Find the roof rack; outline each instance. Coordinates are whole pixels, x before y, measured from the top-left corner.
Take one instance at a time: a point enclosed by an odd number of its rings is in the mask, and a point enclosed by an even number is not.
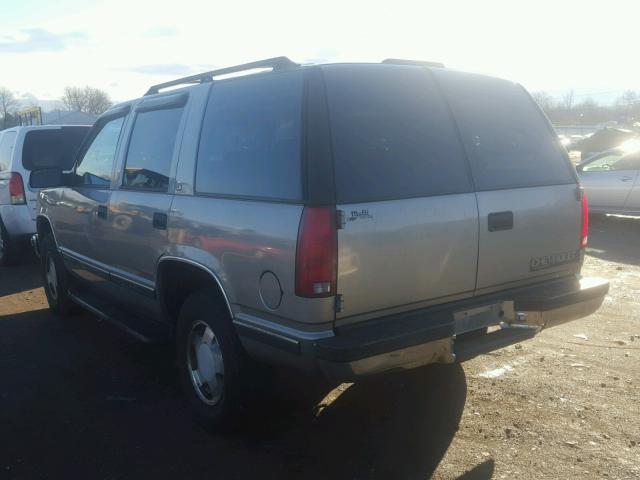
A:
[[[249,70],[263,68],[272,68],[273,71],[287,68],[298,67],[300,65],[283,56],[267,59],[206,72],[185,77],[159,84],[151,86],[145,94],[145,96],[156,94],[162,89],[173,86],[190,84],[203,83],[213,81],[213,77]]]
[[[427,61],[400,59],[389,58],[382,61],[381,63],[385,64],[406,65],[411,65],[431,67],[440,68],[445,68],[444,63],[439,62]]]

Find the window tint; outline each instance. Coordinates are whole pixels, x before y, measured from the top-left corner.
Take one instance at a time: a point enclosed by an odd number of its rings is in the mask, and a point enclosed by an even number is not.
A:
[[[324,67],[333,142],[337,202],[345,203],[464,192],[471,190],[463,149],[458,139],[445,103],[428,73],[423,68],[376,65],[337,66]]]
[[[120,117],[109,121],[102,126],[91,142],[76,170],[76,174],[79,178],[79,182],[84,185],[109,186],[112,175],[112,170],[118,141],[121,129],[124,121],[124,117]]]
[[[178,128],[183,110],[181,107],[172,109],[154,110],[137,114],[129,145],[123,181],[123,186],[133,188],[167,191],[171,164]]]
[[[472,171],[477,189],[484,190],[570,183],[575,181],[571,171],[571,166],[564,156],[556,136],[551,131],[534,102],[520,86],[506,81],[478,75],[434,69],[434,73],[442,87],[452,108],[471,162]]]
[[[301,199],[301,119],[302,71],[260,75],[245,78],[222,81],[213,85],[203,124],[199,149],[196,182],[196,190],[201,193],[222,194],[293,200]]]
[[[62,128],[51,129],[33,130],[26,133],[23,146],[22,161],[23,167],[28,170],[32,170],[38,168],[60,167],[64,170],[70,170],[73,166],[75,160],[75,156],[84,138],[89,130],[89,127],[60,127]]]
[[[15,141],[16,136],[16,132],[12,131],[10,132],[6,132],[0,136],[0,171],[9,169],[11,162],[11,158]]]

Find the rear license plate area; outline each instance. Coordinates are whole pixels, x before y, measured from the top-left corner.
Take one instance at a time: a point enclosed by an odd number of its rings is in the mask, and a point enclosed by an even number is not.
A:
[[[514,318],[514,306],[513,301],[505,301],[481,306],[454,312],[454,334],[459,335],[465,333],[498,325],[502,322],[508,322]]]

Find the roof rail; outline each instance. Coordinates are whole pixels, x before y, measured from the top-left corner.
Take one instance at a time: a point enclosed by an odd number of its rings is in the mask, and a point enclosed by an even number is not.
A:
[[[385,64],[406,65],[411,65],[431,67],[441,68],[445,68],[444,63],[439,62],[427,61],[400,59],[389,58],[382,61],[381,63]]]
[[[278,70],[286,68],[298,67],[300,65],[283,56],[272,58],[220,69],[206,72],[185,77],[159,84],[151,86],[144,96],[156,94],[162,89],[173,86],[208,82],[213,81],[213,77],[249,70],[263,68],[272,68],[272,70]]]

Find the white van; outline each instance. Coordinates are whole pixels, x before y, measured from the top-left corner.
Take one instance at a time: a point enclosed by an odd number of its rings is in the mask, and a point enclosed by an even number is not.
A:
[[[38,190],[30,188],[28,184],[29,172],[35,168],[60,167],[67,169],[73,165],[75,154],[90,127],[86,126],[29,126],[9,128],[0,132],[0,264],[6,265],[18,261],[31,236],[36,232],[35,222]]]

